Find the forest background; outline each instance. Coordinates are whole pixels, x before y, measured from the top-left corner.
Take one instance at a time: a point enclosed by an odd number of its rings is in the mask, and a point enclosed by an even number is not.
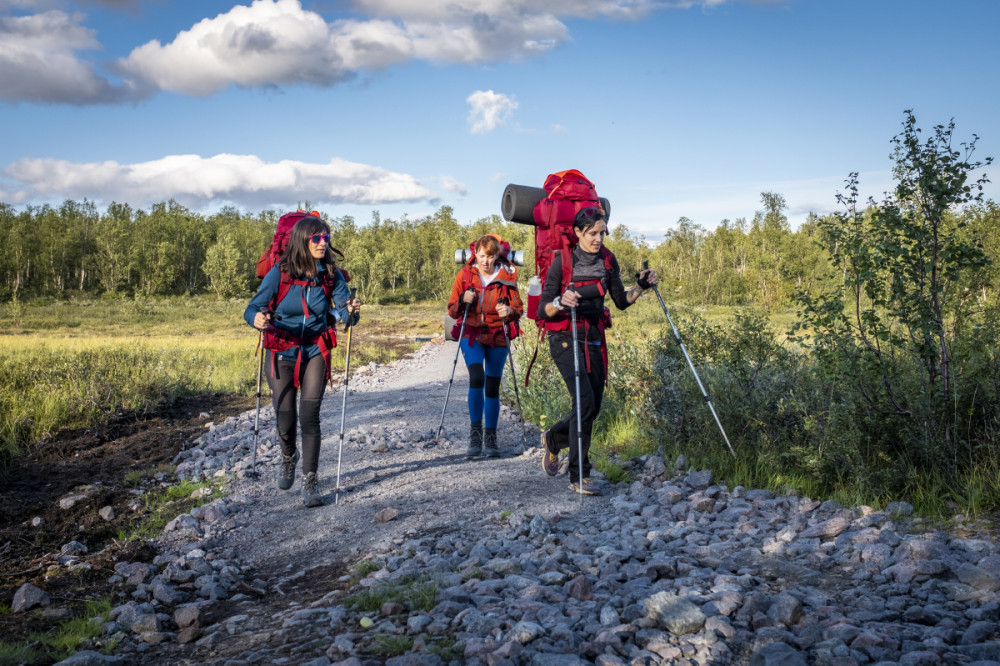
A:
[[[682,453],[731,483],[783,489],[877,506],[904,498],[927,514],[980,513],[1000,508],[1000,459],[996,447],[1000,412],[1000,273],[1000,207],[982,197],[983,169],[991,160],[972,161],[976,137],[959,145],[952,125],[936,126],[924,136],[908,112],[894,143],[896,188],[880,201],[857,201],[857,176],[852,173],[838,197],[844,210],[790,229],[781,193],[762,192],[760,209],[744,219],[723,220],[710,231],[682,217],[654,247],[615,220],[613,198],[608,246],[619,260],[627,284],[644,260],[661,276],[661,291],[705,382],[737,456],[729,455],[657,300],[650,294],[633,313],[615,319],[610,388],[598,427],[601,468],[612,480],[620,479],[620,458],[655,450],[672,457]],[[231,208],[203,216],[169,200],[140,211],[118,202],[100,211],[92,202],[66,200],[60,207],[0,205],[0,297],[9,335],[17,332],[33,310],[54,303],[126,303],[139,331],[151,309],[214,300],[234,319],[257,286],[255,261],[270,242],[280,211],[246,214]],[[446,300],[457,269],[453,255],[483,233],[497,233],[526,254],[524,276],[533,274],[532,228],[489,216],[463,224],[445,206],[424,219],[382,219],[376,212],[366,224],[322,209],[363,301],[431,313]],[[0,437],[8,458],[44,434],[39,415],[18,408],[41,369],[65,368],[58,381],[78,384],[82,366],[107,375],[105,364],[157,366],[150,358],[120,357],[112,362],[94,350],[60,349],[58,343],[45,350],[18,348],[0,358]],[[525,416],[542,427],[569,405],[565,390],[542,352],[529,389],[504,397],[521,402]],[[232,369],[249,380],[247,353],[197,362]],[[534,326],[529,326],[516,356],[523,370],[534,348]],[[80,395],[95,414],[108,407],[107,401]],[[81,408],[63,406],[55,420],[68,419]],[[251,382],[231,384],[246,392]]]

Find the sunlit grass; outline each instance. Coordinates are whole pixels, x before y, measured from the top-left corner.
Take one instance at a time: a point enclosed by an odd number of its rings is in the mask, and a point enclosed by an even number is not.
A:
[[[85,640],[103,635],[103,620],[107,619],[112,607],[110,600],[105,599],[86,602],[83,614],[60,623],[57,627],[48,631],[36,633],[30,636],[30,641],[43,647],[52,656],[56,658],[64,658],[73,653],[80,644]]]
[[[0,464],[24,451],[32,443],[61,429],[93,425],[117,410],[145,410],[178,396],[215,393],[250,396],[256,389],[258,333],[243,322],[244,301],[175,297],[159,299],[57,301],[4,308],[0,338],[5,352],[0,358]],[[351,332],[351,367],[391,362],[419,347],[418,338],[442,333],[444,308],[439,304],[427,303],[403,306],[364,306],[361,323]],[[339,349],[333,352],[333,373],[343,372],[348,335],[339,330]]]

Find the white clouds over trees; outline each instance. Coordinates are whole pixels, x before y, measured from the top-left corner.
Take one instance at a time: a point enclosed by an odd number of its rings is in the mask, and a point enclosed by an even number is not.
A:
[[[379,167],[337,159],[325,164],[313,164],[290,160],[268,163],[252,155],[221,154],[206,158],[196,155],[172,155],[159,160],[133,164],[120,164],[114,161],[82,164],[52,159],[23,159],[6,167],[3,172],[6,177],[19,183],[19,188],[5,191],[0,180],[0,200],[16,203],[54,194],[61,196],[104,201],[126,201],[135,206],[143,206],[172,198],[185,205],[194,207],[212,201],[237,199],[243,204],[263,207],[296,199],[335,204],[348,203],[367,205],[435,200],[435,194],[411,175],[389,171]]]

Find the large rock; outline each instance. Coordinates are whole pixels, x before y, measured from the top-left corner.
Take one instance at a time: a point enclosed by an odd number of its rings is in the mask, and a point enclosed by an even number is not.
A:
[[[15,593],[12,604],[12,612],[22,612],[38,606],[45,606],[49,604],[50,600],[48,594],[39,588],[29,583],[24,583]]]
[[[650,615],[656,619],[658,623],[675,635],[684,635],[699,632],[704,625],[706,617],[699,607],[689,600],[667,592],[658,592],[644,601],[645,606]]]

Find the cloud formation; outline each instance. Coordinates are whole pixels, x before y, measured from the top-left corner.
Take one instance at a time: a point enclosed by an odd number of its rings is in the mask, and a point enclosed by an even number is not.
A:
[[[511,97],[489,90],[473,92],[466,100],[470,107],[468,118],[471,133],[478,134],[491,132],[506,121],[518,107],[518,103]]]
[[[637,20],[658,9],[721,5],[728,0],[557,0],[543,4],[527,0],[354,0],[353,6],[362,17],[327,20],[317,12],[304,9],[300,0],[255,0],[199,22],[177,34],[169,44],[154,40],[135,47],[129,54],[109,65],[106,76],[80,56],[81,52],[101,49],[93,31],[82,25],[83,16],[54,10],[24,17],[0,17],[0,100],[80,104],[110,103],[141,99],[159,90],[192,96],[207,96],[234,86],[250,88],[303,84],[331,86],[365,72],[378,71],[409,60],[466,64],[525,59],[552,49],[571,39],[564,19]],[[0,11],[40,5],[22,0],[0,0]],[[90,0],[106,6],[129,6],[130,0]]]
[[[136,206],[145,206],[173,198],[186,206],[200,206],[215,202],[237,202],[245,206],[264,206],[291,200],[310,200],[318,203],[371,205],[436,201],[437,195],[412,176],[369,165],[337,159],[323,165],[290,160],[268,163],[253,155],[220,154],[207,158],[196,155],[173,155],[158,160],[133,164],[120,164],[114,161],[98,163],[78,163],[46,158],[23,159],[6,167],[2,173],[12,182],[9,190],[0,183],[0,199],[16,204],[45,197],[86,198],[103,202],[126,201]]]
[[[77,51],[97,50],[101,48],[92,30],[81,25],[83,18],[80,14],[70,15],[58,10],[52,10],[28,16],[0,16],[0,99],[12,102],[63,103],[82,105],[119,102],[136,98],[139,94],[133,84],[116,85],[98,74],[93,66],[79,59],[76,55]]]

